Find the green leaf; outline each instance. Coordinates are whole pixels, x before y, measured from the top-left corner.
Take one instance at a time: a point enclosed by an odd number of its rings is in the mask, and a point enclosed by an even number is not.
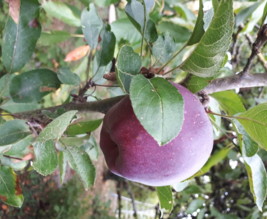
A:
[[[104,66],[108,65],[111,60],[113,59],[114,55],[116,40],[114,33],[110,31],[110,27],[108,25],[101,33],[101,49],[98,54],[99,64],[100,66]]]
[[[93,74],[94,72],[93,76],[94,82],[99,83],[97,84],[101,84],[105,82],[105,79],[103,77],[104,74],[110,73],[110,71],[112,67],[112,61],[105,66],[100,66],[99,64],[101,60],[98,59],[100,58],[96,56],[93,61]]]
[[[144,26],[146,22],[146,20],[145,22],[146,17],[144,13],[145,11],[144,7],[142,3],[136,0],[131,0],[130,2],[129,0],[125,8],[125,11],[130,20],[140,33],[141,32],[142,32]]]
[[[19,179],[18,177],[12,169],[6,166],[1,165],[0,168],[0,200],[1,200],[9,205],[16,207],[21,207],[23,203],[24,198],[22,192],[21,188],[19,184]]]
[[[125,11],[129,19],[141,34],[142,32],[143,34],[144,26],[148,24],[147,23],[149,19],[148,18],[149,13],[154,6],[154,0],[145,0],[142,2],[135,0],[131,0],[130,2],[129,0],[125,8]]]
[[[21,3],[19,21],[17,25],[10,16],[8,19],[4,31],[2,46],[2,57],[3,63],[7,71],[10,73],[18,71],[26,64],[31,57],[34,51],[35,47],[37,41],[40,36],[41,31],[41,27],[37,20],[39,13],[39,4],[37,0],[22,0]]]
[[[220,104],[220,105],[224,111],[225,110],[228,113],[232,115],[242,112],[246,111],[246,110],[242,102],[240,97],[233,91],[229,91],[231,90],[227,91],[226,91],[214,93],[212,95]]]
[[[14,157],[21,158],[26,155],[29,151],[30,152],[28,148],[32,143],[34,139],[32,135],[29,135],[23,139],[11,145],[10,149],[6,152],[3,154]]]
[[[243,156],[250,157],[256,154],[258,150],[258,144],[254,141],[252,140],[243,127],[238,121],[234,121],[234,124],[236,128],[238,133],[238,137],[239,143],[241,150]]]
[[[94,4],[91,3],[89,6],[89,10],[85,9],[83,11],[81,16],[81,20],[82,30],[86,40],[89,45],[90,45],[91,49],[95,49],[98,44],[98,41],[99,35],[103,26],[103,22],[99,16],[98,17],[97,11],[94,5]]]
[[[0,79],[0,96],[2,99],[6,99],[9,95],[9,91],[10,83],[11,80],[14,76],[14,74],[7,74],[3,75]]]
[[[77,147],[67,147],[65,151],[64,151],[71,166],[77,173],[80,177],[83,183],[85,188],[87,189],[91,186],[93,185],[95,178],[95,168],[92,163],[88,154]]]
[[[156,187],[156,189],[159,200],[161,211],[164,211],[171,212],[173,208],[173,200],[172,191],[170,186],[165,186],[163,187]]]
[[[226,147],[219,150],[218,150],[212,154],[204,166],[195,174],[191,177],[189,178],[192,178],[203,175],[208,172],[211,168],[219,163],[226,158],[231,149],[231,147]]]
[[[196,75],[200,77],[210,77],[215,76],[221,67],[224,60],[225,56],[230,44],[233,31],[233,26],[234,20],[232,4],[233,4],[232,0],[221,0],[209,27],[192,53],[185,61],[181,66],[181,69],[192,74]]]
[[[55,119],[51,122],[42,130],[37,139],[37,141],[42,142],[44,142],[50,140],[55,140],[60,138],[63,134],[67,128],[73,118],[78,111],[74,110],[70,111],[69,111],[61,115]]]
[[[57,154],[53,140],[49,140],[49,139],[46,141],[38,141],[33,144],[34,149],[35,159],[32,166],[37,172],[45,176],[50,174],[54,172],[54,171],[57,167],[58,163]]]
[[[0,80],[0,96],[4,101],[0,104],[0,108],[8,112],[13,113],[17,113],[25,111],[29,111],[34,110],[39,108],[39,104],[37,103],[15,103],[11,98],[9,92],[10,83],[15,74],[7,74],[3,76],[2,76]]]
[[[176,51],[177,47],[172,37],[171,37],[168,33],[163,36],[158,37],[157,41],[153,44],[152,51],[153,56],[156,58],[157,62],[164,64],[169,60],[170,60],[174,52]]]
[[[60,68],[57,75],[59,80],[64,84],[75,85],[79,85],[80,83],[80,77],[76,74],[70,71],[70,69],[66,67],[61,67],[63,68]]]
[[[30,161],[24,160],[19,161],[21,162],[14,162],[14,159],[10,158],[9,158],[5,156],[0,155],[0,161],[3,166],[7,166],[11,168],[15,171],[21,171],[25,169],[29,162]]]
[[[49,1],[44,1],[42,5],[43,8],[47,14],[51,17],[57,18],[67,24],[74,26],[80,26],[81,22],[80,21],[80,12],[75,8],[74,7],[61,2]]]
[[[0,125],[0,134],[1,132],[0,139],[0,146],[3,146],[13,144],[21,140],[27,136],[31,133],[28,127],[25,122],[26,121],[14,119],[16,120],[12,120]]]
[[[155,4],[155,1],[153,0],[143,0],[143,2],[146,8],[146,15],[147,17],[153,8]]]
[[[201,90],[207,86],[210,82],[213,79],[211,78],[203,78],[193,75],[189,75],[189,77],[190,78],[186,79],[185,84],[187,88],[188,89],[192,92],[195,93]]]
[[[137,42],[141,41],[141,36],[140,34],[129,20],[130,19],[124,18],[114,21],[111,25],[111,28],[115,35],[118,42],[122,40],[122,39],[126,40],[132,44]],[[128,31],[125,31],[126,30]]]
[[[198,210],[199,208],[200,210],[205,202],[204,200],[200,199],[195,199],[197,200],[193,200],[189,205],[186,211],[187,214],[191,214]]]
[[[150,43],[152,43],[156,41],[158,37],[156,26],[154,22],[153,22],[150,18],[147,22],[144,35],[145,39]]]
[[[260,104],[252,108],[245,112],[238,114],[237,119],[242,125],[247,133],[248,133],[250,137],[262,147],[266,150],[267,150],[267,103],[263,103],[265,104]]]
[[[262,17],[261,24],[262,26],[265,22],[267,15],[267,2],[266,2],[264,7],[264,11]]]
[[[187,28],[183,27],[178,24],[173,23],[168,21],[163,21],[159,23],[157,27],[158,31],[158,32],[163,33],[169,33],[171,37],[175,40],[176,43],[183,43],[187,41],[190,37],[191,33]]]
[[[50,70],[46,69],[37,69],[31,71],[25,72],[16,76],[11,80],[10,87],[10,94],[14,102],[23,103],[36,102],[40,101],[43,97],[52,91],[55,91],[60,86],[60,82],[57,77],[56,73]]]
[[[236,16],[235,20],[235,24],[237,27],[242,24],[243,26],[247,21],[247,20],[252,14],[261,4],[263,2],[257,2],[255,3],[250,6],[245,8],[239,12]]]
[[[199,8],[197,21],[196,21],[194,29],[192,34],[190,38],[187,43],[187,45],[192,45],[199,42],[205,32],[204,29],[204,19],[203,2],[202,0],[199,0]]]
[[[64,41],[70,38],[71,36],[72,35],[68,32],[62,31],[51,31],[47,32],[42,32],[41,35],[40,39],[38,41],[38,45],[45,46],[50,46]]]
[[[112,4],[118,3],[120,1],[118,0],[98,0],[94,2],[96,3],[95,4],[100,7],[106,7]]]
[[[130,97],[133,109],[135,114],[142,125],[151,136],[157,141],[160,146],[166,144],[175,138],[179,133],[182,127],[184,116],[183,110],[184,106],[183,98],[176,88],[169,82],[162,78],[154,78],[150,80],[145,78],[143,75],[138,75],[133,78],[130,88]]]
[[[83,145],[88,142],[88,140],[90,136],[91,135],[85,135],[87,136],[79,137],[64,137],[60,138],[60,142],[65,146],[72,146],[79,147]]]
[[[28,111],[35,110],[40,108],[40,104],[39,104],[35,102],[27,103],[16,103],[11,99],[7,101],[0,105],[0,108],[10,113],[18,113]]]
[[[122,88],[125,92],[129,92],[131,80],[132,80],[133,76],[137,75],[140,71],[141,65],[141,60],[140,56],[136,53],[134,51],[131,47],[127,46],[123,46],[120,51],[118,55],[116,67],[116,72],[117,80]]]
[[[66,129],[66,134],[72,136],[82,134],[89,133],[93,131],[99,127],[102,122],[102,119],[97,119],[99,120],[95,120],[84,122],[80,122],[69,126],[67,130]]]
[[[95,138],[92,134],[89,139],[82,147],[87,154],[88,154],[91,159],[91,160],[96,161],[98,160],[99,152],[99,147]]]
[[[219,0],[212,0],[212,3],[214,11],[216,11],[219,6]]]
[[[257,154],[251,157],[243,157],[244,159],[249,179],[250,189],[253,195],[254,199],[255,202],[260,211],[262,211],[263,204],[266,198],[267,188],[267,177],[266,170],[264,164],[259,156]]]

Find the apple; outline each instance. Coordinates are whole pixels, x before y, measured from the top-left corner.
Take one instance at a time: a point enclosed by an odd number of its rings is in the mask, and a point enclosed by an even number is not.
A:
[[[197,97],[188,90],[182,86],[177,84],[173,84],[183,96],[184,102],[184,120],[181,131],[175,139],[165,145],[161,146],[148,134],[134,114],[129,96],[125,97],[108,111],[104,118],[100,139],[100,146],[104,154],[106,162],[111,172],[126,179],[151,186],[162,186],[174,184],[182,181],[188,178],[197,172],[205,163],[209,157],[213,147],[213,133],[212,126],[202,104],[200,102]]]

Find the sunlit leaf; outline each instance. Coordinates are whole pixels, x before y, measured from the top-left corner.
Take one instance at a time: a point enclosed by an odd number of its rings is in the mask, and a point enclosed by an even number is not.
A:
[[[260,104],[242,113],[238,114],[237,118],[240,123],[241,123],[245,130],[255,142],[256,142],[262,147],[266,150],[267,150],[267,103],[263,103],[265,104]]]
[[[203,2],[202,0],[199,0],[199,6],[198,17],[196,22],[195,25],[193,32],[190,38],[187,43],[187,45],[192,45],[199,42],[204,33],[205,33],[204,28],[204,19]]]
[[[246,111],[246,110],[242,102],[240,97],[233,91],[224,91],[220,92],[214,93],[212,95],[220,104],[220,105],[224,111],[225,110],[228,113],[232,115],[234,115],[234,114]]]
[[[173,208],[173,200],[172,191],[170,186],[166,186],[162,187],[156,187],[156,189],[159,200],[161,210],[164,211],[171,212],[171,211]]]
[[[259,156],[257,154],[251,157],[243,157],[245,162],[246,167],[249,179],[250,189],[253,195],[256,204],[260,211],[262,211],[263,204],[266,198],[267,190],[267,177],[266,170],[264,164]]]
[[[221,66],[223,62],[227,51],[231,42],[231,38],[232,36],[234,19],[233,12],[232,4],[233,4],[232,0],[221,0],[209,27],[190,56],[189,56],[181,66],[181,69],[192,74],[196,75],[200,77],[211,77],[216,75]]]
[[[225,159],[229,152],[230,152],[231,148],[232,147],[226,147],[219,150],[212,154],[204,166],[195,174],[191,177],[190,178],[199,176],[203,175],[209,171],[212,167],[216,165],[224,159]]]

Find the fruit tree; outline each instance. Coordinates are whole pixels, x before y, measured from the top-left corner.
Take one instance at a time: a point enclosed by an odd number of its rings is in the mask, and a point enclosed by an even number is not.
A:
[[[118,176],[117,181],[132,182],[149,188],[158,194],[158,210],[162,217],[179,218],[225,218],[260,218],[266,210],[267,177],[265,168],[267,160],[267,65],[265,44],[267,40],[267,0],[253,1],[214,0],[210,1],[138,0],[83,0],[63,1],[41,0],[0,0],[0,101],[0,202],[16,207],[21,207],[24,199],[20,178],[21,172],[34,171],[44,176],[57,173],[63,183],[67,166],[77,173],[86,190],[93,185],[96,177],[97,151],[101,149],[110,172]],[[137,217],[133,196],[134,217]],[[98,129],[99,137],[93,134]]]

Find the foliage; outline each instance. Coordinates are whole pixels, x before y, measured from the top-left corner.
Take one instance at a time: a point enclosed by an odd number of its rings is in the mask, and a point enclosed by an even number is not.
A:
[[[214,150],[207,164],[191,178],[170,187],[156,188],[161,208],[166,210],[162,216],[171,218],[193,216],[200,218],[254,218],[261,217],[266,211],[267,176],[265,168],[266,164],[267,132],[266,82],[262,81],[249,87],[229,91],[226,83],[214,83],[221,78],[226,80],[240,73],[240,80],[267,70],[265,44],[267,40],[266,27],[267,1],[243,1],[221,0],[213,0],[210,8],[206,11],[206,1],[199,0],[197,15],[190,5],[195,1],[173,1],[131,0],[127,1],[109,0],[74,0],[72,5],[65,1],[48,1],[28,0],[2,1],[0,3],[0,104],[1,113],[0,126],[0,198],[2,202],[20,208],[29,198],[19,182],[20,175],[31,165],[34,170],[43,175],[53,174],[58,168],[62,183],[68,165],[78,174],[86,189],[94,184],[96,172],[92,160],[97,161],[97,143],[91,134],[100,126],[102,120],[88,115],[90,111],[106,112],[114,99],[106,98],[124,95],[130,95],[135,114],[148,133],[161,145],[176,137],[180,132],[183,120],[183,99],[169,81],[181,83],[193,92],[202,97],[212,85],[223,88],[218,92],[210,92],[210,101],[206,106],[214,128]],[[55,211],[65,212],[67,208],[58,206],[55,198],[53,203]],[[117,15],[114,21],[106,15],[108,11]],[[69,216],[80,213],[68,212]],[[16,8],[14,2],[21,6]]]
[[[98,196],[93,197],[89,194],[84,194],[83,186],[79,179],[74,177],[60,187],[56,182],[55,176],[50,176],[44,177],[38,174],[34,171],[27,171],[20,175],[20,179],[24,182],[22,187],[25,199],[22,208],[17,208],[0,204],[1,212],[0,214],[1,218],[10,217],[18,218],[19,217],[36,218],[34,217],[43,218],[65,218],[69,219],[74,218],[81,218],[87,216],[90,218],[94,218],[93,212],[101,212],[103,217],[109,218],[109,203],[101,202]],[[88,198],[90,198],[90,202],[88,202]]]

